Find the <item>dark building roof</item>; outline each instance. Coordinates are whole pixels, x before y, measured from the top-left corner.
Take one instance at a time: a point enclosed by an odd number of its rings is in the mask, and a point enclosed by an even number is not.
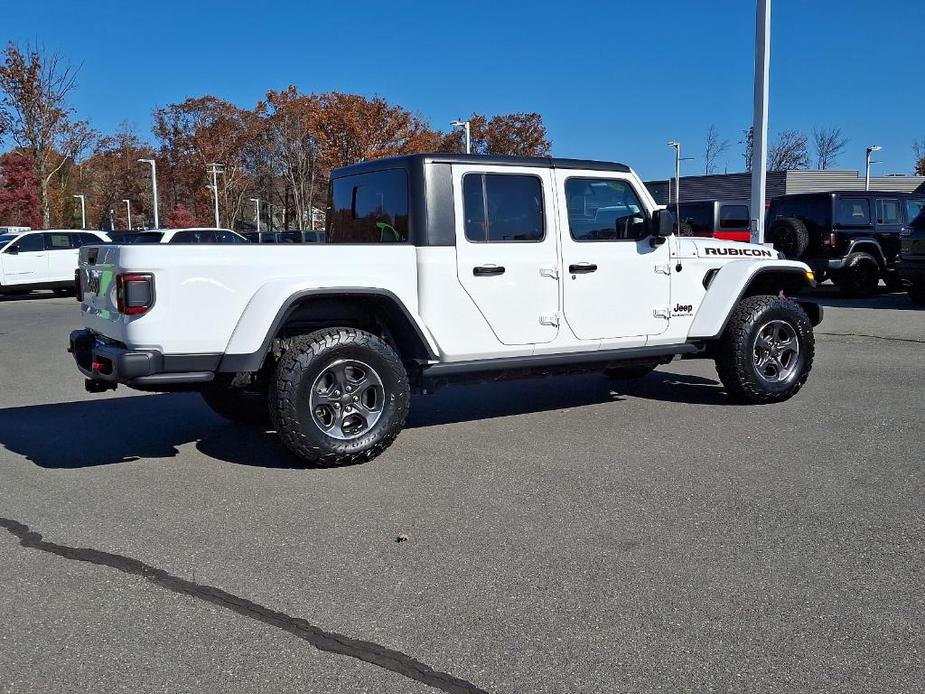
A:
[[[391,157],[367,161],[333,170],[332,178],[388,168],[407,168],[425,163],[478,164],[508,166],[529,166],[566,169],[583,169],[601,171],[629,172],[630,168],[623,163],[548,157],[529,157],[447,153],[426,153]]]

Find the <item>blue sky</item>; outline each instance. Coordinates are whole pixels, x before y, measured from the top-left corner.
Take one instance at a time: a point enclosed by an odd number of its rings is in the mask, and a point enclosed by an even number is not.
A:
[[[674,157],[666,142],[678,138],[692,161],[684,162],[684,173],[702,172],[703,141],[707,128],[714,123],[731,148],[718,162],[733,171],[742,169],[742,132],[751,122],[755,4],[750,0],[627,0],[560,2],[510,0],[447,2],[385,0],[242,2],[236,0],[32,2],[0,0],[0,39],[41,43],[81,65],[80,83],[72,104],[99,129],[112,130],[126,120],[150,137],[151,112],[156,106],[210,93],[250,108],[269,90],[295,84],[305,91],[337,90],[381,96],[410,108],[440,127],[461,114],[539,110],[545,118],[556,155],[617,160],[632,164],[645,179],[670,176]],[[773,0],[770,132],[837,125],[851,141],[838,163],[841,168],[862,168],[866,144],[883,145],[874,173],[910,172],[913,167],[912,141],[925,138],[925,92],[916,76],[922,67],[921,28],[925,23],[925,3],[912,0]]]

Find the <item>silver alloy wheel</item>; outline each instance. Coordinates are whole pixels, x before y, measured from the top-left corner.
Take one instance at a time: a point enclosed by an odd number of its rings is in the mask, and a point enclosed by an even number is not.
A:
[[[796,331],[790,323],[782,320],[774,320],[767,323],[758,330],[753,348],[755,370],[762,379],[769,383],[778,383],[785,382],[790,379],[796,370],[799,359],[800,346]]]
[[[329,364],[314,381],[311,391],[310,404],[313,421],[327,435],[340,440],[350,440],[358,437],[372,428],[383,415],[385,396],[383,383],[376,371],[366,363],[350,359],[340,359]]]

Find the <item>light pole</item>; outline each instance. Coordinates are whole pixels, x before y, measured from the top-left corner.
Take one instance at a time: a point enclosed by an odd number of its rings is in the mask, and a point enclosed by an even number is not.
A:
[[[256,207],[256,215],[255,213],[256,221],[256,230],[259,235],[260,229],[260,202],[259,198],[251,198],[250,201],[255,203]]]
[[[465,150],[467,154],[471,154],[471,132],[470,121],[458,119],[450,122],[451,126],[463,128],[465,133]]]
[[[214,197],[214,219],[216,228],[220,228],[219,211],[219,206],[217,182],[217,175],[220,173],[224,175],[223,164],[213,162],[209,164],[209,168],[207,171],[212,174],[212,186]]]
[[[81,208],[82,224],[81,229],[86,229],[85,206],[85,194],[76,194],[72,197],[78,198],[81,204]]]
[[[760,244],[765,243],[764,226],[766,187],[768,102],[769,96],[770,39],[771,27],[771,0],[756,0],[756,21],[753,118],[752,133],[751,179],[750,218],[750,242]]]
[[[157,191],[156,174],[156,164],[154,159],[138,159],[138,163],[146,163],[150,165],[151,169],[152,182],[154,226],[155,229],[160,228],[159,224],[158,205]]]
[[[666,144],[675,149],[675,204],[676,208],[675,213],[678,232],[680,236],[680,226],[681,222],[680,215],[680,173],[681,151],[681,143],[676,141],[671,141]]]
[[[871,154],[876,151],[880,151],[883,147],[875,145],[871,145],[866,148],[865,165],[865,191],[869,191],[870,187],[870,169],[871,163],[877,163],[871,161]]]
[[[130,199],[125,199],[121,201],[124,202],[126,206],[127,220],[127,229],[130,230],[132,229],[131,218],[131,214]]]

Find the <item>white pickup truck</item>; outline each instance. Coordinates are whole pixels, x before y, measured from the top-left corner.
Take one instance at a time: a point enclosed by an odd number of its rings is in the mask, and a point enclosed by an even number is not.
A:
[[[145,391],[200,390],[210,407],[228,419],[272,426],[289,449],[312,465],[335,465],[372,459],[391,443],[404,425],[412,391],[425,393],[451,381],[596,370],[621,378],[642,376],[677,356],[713,359],[729,397],[744,403],[767,403],[789,399],[806,381],[814,356],[813,328],[823,317],[818,305],[788,298],[815,282],[808,265],[782,259],[770,248],[714,239],[678,238],[669,211],[657,207],[636,174],[623,164],[562,159],[429,154],[370,161],[332,172],[327,227],[322,243],[301,246],[231,245],[119,245],[82,248],[77,292],[86,329],[70,334],[70,349],[92,392],[122,384]]]

